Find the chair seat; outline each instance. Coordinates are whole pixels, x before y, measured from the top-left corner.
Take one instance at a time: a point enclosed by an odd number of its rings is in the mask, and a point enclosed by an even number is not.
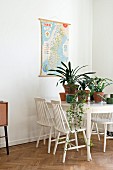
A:
[[[74,125],[70,131],[68,126],[67,128],[65,125],[65,131],[61,131],[66,134],[71,132],[72,133],[85,131],[87,129],[85,127],[81,127],[80,129],[80,127],[76,127],[75,129]],[[56,126],[55,129],[59,131]]]
[[[107,119],[96,118],[92,118],[91,121],[94,122],[101,124],[113,124],[113,120],[112,119],[108,119],[106,118]]]
[[[37,123],[43,126],[50,127],[54,127],[54,119],[50,118],[49,117],[49,121],[47,125],[44,125],[46,124],[37,120]]]
[[[87,129],[84,127],[80,127],[82,128],[78,127],[75,128],[73,127],[71,132],[74,133],[75,131],[78,132],[85,131]]]

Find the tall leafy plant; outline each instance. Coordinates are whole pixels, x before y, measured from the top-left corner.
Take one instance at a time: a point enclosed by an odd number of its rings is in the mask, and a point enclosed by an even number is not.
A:
[[[57,82],[57,86],[59,82],[60,83],[64,85],[65,84],[71,85],[74,84],[78,83],[79,79],[85,77],[89,77],[86,75],[90,74],[94,74],[96,72],[89,72],[78,74],[79,70],[80,70],[88,65],[80,66],[82,67],[78,66],[77,67],[73,69],[71,65],[71,64],[70,60],[67,65],[63,62],[61,62],[61,67],[59,66],[58,65],[56,69],[50,69],[48,75],[54,75],[60,77],[59,81]]]
[[[92,80],[91,81],[89,85],[89,89],[93,92],[91,93],[96,92],[103,92],[104,89],[108,86],[112,84],[113,84],[113,81],[110,79],[106,78],[95,77],[90,79]]]

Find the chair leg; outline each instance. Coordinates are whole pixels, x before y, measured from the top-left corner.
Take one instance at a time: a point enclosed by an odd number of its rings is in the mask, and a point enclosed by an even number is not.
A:
[[[85,131],[83,131],[83,133],[85,144],[87,144],[87,139]]]
[[[66,138],[64,149],[63,158],[63,164],[65,161],[66,155],[68,142],[69,140],[69,133],[68,135],[67,133]]]
[[[94,123],[93,121],[91,129],[91,134],[92,132],[94,127]]]
[[[46,143],[45,133],[45,129],[43,125],[43,129],[44,139],[44,146]]]
[[[49,137],[48,148],[48,153],[50,153],[51,143],[51,137],[52,131],[52,127],[50,127]]]
[[[90,137],[91,137],[94,126],[94,122],[93,121],[91,128],[91,133]]]
[[[75,137],[75,143],[77,147],[78,145],[78,141],[77,132],[74,133]],[[79,151],[78,147],[77,150],[78,151]]]
[[[92,124],[91,131],[91,135],[94,127],[95,124],[96,128],[96,132],[98,136],[98,140],[100,141],[100,136],[97,123],[93,122]]]
[[[41,127],[38,139],[37,140],[36,146],[37,148],[40,140],[40,138],[43,128],[43,126],[41,126]]]
[[[107,130],[107,124],[104,124],[104,147],[103,152],[107,151],[106,150],[106,142]]]
[[[54,149],[53,154],[55,155],[58,143],[60,135],[60,132],[58,132],[57,139],[56,140]]]
[[[98,139],[100,142],[100,136],[97,123],[95,123],[96,127],[97,135],[98,135]]]
[[[56,138],[57,134],[55,128],[54,129],[54,138]]]

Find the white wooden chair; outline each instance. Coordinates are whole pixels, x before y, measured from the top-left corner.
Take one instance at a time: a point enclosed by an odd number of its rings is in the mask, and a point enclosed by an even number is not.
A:
[[[79,148],[86,147],[86,144],[82,145],[78,145],[77,132],[83,132],[83,134],[85,142],[87,141],[85,133],[85,130],[87,129],[83,128],[76,128],[76,130],[75,130],[74,126],[72,130],[70,129],[68,121],[66,115],[61,106],[59,101],[55,101],[53,100],[51,101],[53,108],[54,115],[54,119],[55,127],[56,131],[58,131],[57,139],[56,140],[53,154],[55,155],[58,144],[62,144],[65,143],[63,157],[63,163],[65,162],[66,154],[67,150],[77,149],[78,150]],[[66,135],[66,137],[64,141],[59,140],[60,134],[62,133]],[[71,133],[75,135],[74,139],[70,139],[70,135]],[[75,141],[75,145],[70,142]]]
[[[103,152],[107,151],[106,150],[106,140],[109,139],[113,139],[113,137],[112,136],[108,136],[107,134],[108,126],[112,124],[113,126],[113,113],[105,113],[99,114],[101,113],[97,114],[99,113],[95,114],[94,115],[91,120],[92,122],[92,130],[91,134],[97,134],[98,136],[99,141],[100,139],[100,135],[103,134],[104,134],[104,143]],[[100,125],[98,124],[103,125],[104,129],[104,133],[100,132],[99,131],[98,125]],[[95,126],[96,131],[93,131],[94,127]]]
[[[48,106],[45,99],[41,98],[35,98],[36,109],[37,115],[37,122],[40,126],[40,132],[39,136],[37,140],[36,146],[37,148],[40,140],[40,138],[41,136],[44,128],[48,128],[46,127],[50,128],[49,132],[49,136],[48,149],[48,153],[50,153],[51,142],[56,140],[52,139],[54,140],[50,139],[52,138],[52,131],[54,127],[54,122],[52,117]],[[45,137],[44,139],[44,144],[45,142]]]

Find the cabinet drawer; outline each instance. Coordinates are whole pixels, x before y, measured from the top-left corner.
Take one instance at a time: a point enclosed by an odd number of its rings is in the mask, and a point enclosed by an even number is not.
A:
[[[2,102],[4,103],[0,103],[0,126],[4,125],[8,125],[8,103],[6,102]]]

